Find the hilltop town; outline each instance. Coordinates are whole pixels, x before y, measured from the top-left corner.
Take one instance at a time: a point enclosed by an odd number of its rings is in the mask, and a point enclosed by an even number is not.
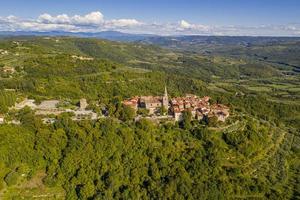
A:
[[[187,94],[183,97],[176,97],[169,99],[166,86],[165,91],[163,96],[146,96],[134,97],[123,101],[123,104],[130,107],[136,111],[136,112],[140,109],[146,109],[149,116],[170,116],[176,121],[182,121],[184,112],[190,112],[193,119],[201,120],[205,117],[211,117],[215,116],[220,121],[224,122],[229,116],[229,107],[222,104],[210,104],[210,96],[205,96],[202,98],[192,94]]]
[[[158,120],[167,119],[173,121],[182,121],[185,112],[189,112],[192,119],[200,121],[205,117],[211,118],[212,117],[216,117],[218,121],[224,122],[229,116],[229,107],[222,104],[211,104],[209,95],[201,98],[192,94],[187,94],[183,97],[177,97],[169,98],[166,86],[165,91],[163,96],[137,96],[121,101],[123,105],[131,108],[135,113],[135,120],[137,121],[143,117]],[[71,119],[75,121],[86,120],[96,120],[102,117],[108,117],[106,108],[101,107],[101,113],[97,113],[91,109],[87,109],[89,105],[84,97],[80,100],[76,106],[63,106],[59,105],[67,102],[56,100],[45,100],[37,104],[34,99],[27,99],[27,98],[16,104],[9,109],[17,111],[27,107],[34,111],[35,115],[42,117],[42,121],[46,124],[51,124],[55,122],[55,117],[63,113],[69,113],[72,115]],[[5,123],[4,115],[0,115],[0,123]],[[6,121],[9,123],[18,124],[21,122],[14,120],[10,121]],[[143,115],[140,114],[142,110]]]

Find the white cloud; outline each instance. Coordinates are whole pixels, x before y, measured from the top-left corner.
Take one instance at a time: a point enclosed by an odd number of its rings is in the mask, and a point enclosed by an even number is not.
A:
[[[92,12],[84,16],[76,15],[71,18],[72,23],[79,25],[99,25],[104,21],[104,17],[101,12],[97,11],[98,12]]]
[[[68,24],[70,23],[70,19],[68,15],[64,14],[56,16],[57,17],[52,17],[52,16],[46,13],[44,14],[43,14],[39,16],[37,21],[41,23],[46,23],[50,24],[51,23],[64,24]]]
[[[18,24],[19,29],[23,30],[38,31],[51,31],[55,30],[66,31],[77,31],[77,28],[75,26],[66,24],[46,24],[35,22],[22,22]]]
[[[118,27],[121,27],[136,26],[143,24],[135,19],[119,19],[117,20],[112,20],[108,22],[107,21],[107,25]]]
[[[181,20],[179,24],[180,24],[180,27],[184,29],[188,29],[192,27],[192,25],[186,21],[185,20]]]
[[[36,22],[40,23],[41,25],[45,25],[45,27],[61,28],[61,27],[69,29],[71,28],[73,31],[77,28],[81,30],[82,31],[92,31],[92,32],[104,30],[109,30],[113,29],[131,27],[140,25],[143,24],[135,19],[120,19],[104,20],[104,17],[102,13],[98,11],[95,12],[92,12],[86,15],[82,16],[79,15],[69,16],[67,14],[63,14],[55,16],[51,16],[51,15],[46,13],[39,16]]]
[[[92,12],[84,16],[76,15],[70,17],[66,14],[63,14],[55,16],[51,16],[51,15],[46,13],[39,16],[38,18],[38,22],[42,23],[46,23],[51,24],[49,23],[56,24],[64,24],[83,25],[99,25],[103,23],[104,19],[104,17],[102,13],[98,11],[96,12]]]
[[[47,13],[41,15],[35,19],[23,19],[12,15],[5,17],[0,17],[0,31],[60,31],[83,32],[98,32],[108,30],[122,31],[130,33],[144,33],[166,35],[231,35],[266,36],[264,35],[273,36],[300,36],[300,24],[272,25],[250,26],[210,26],[199,24],[191,23],[185,20],[173,23],[147,23],[139,21],[135,19],[112,19],[106,20],[100,10],[83,15],[77,15],[71,16],[64,14],[53,16]]]
[[[184,20],[182,20],[178,23],[178,27],[177,30],[183,32],[189,32],[187,31],[194,32],[198,32],[199,34],[204,33],[204,34],[208,32],[209,32],[210,27],[204,25],[198,24],[192,24]]]

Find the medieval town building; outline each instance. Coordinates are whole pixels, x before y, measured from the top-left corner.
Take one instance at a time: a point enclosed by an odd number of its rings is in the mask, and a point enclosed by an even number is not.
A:
[[[211,106],[211,109],[210,116],[216,116],[219,122],[220,121],[225,122],[226,118],[230,117],[229,116],[229,107],[226,106],[221,104],[215,104]]]
[[[178,121],[182,120],[183,115],[184,111],[192,112],[191,113],[192,117],[195,119],[201,120],[205,114],[206,116],[210,111],[210,102],[209,104],[210,97],[204,96],[206,97],[201,98],[195,95],[188,94],[184,97],[176,97],[171,100],[171,110],[173,114],[176,121]]]
[[[192,94],[188,94],[183,97],[175,97],[169,100],[169,99],[166,87],[165,88],[165,92],[163,96],[148,96],[134,97],[130,99],[123,101],[123,104],[132,108],[136,111],[140,108],[146,109],[149,111],[149,115],[152,115],[160,113],[160,109],[165,108],[167,114],[172,115],[175,121],[182,121],[184,112],[191,112],[192,118],[198,120],[202,120],[204,116],[212,117],[213,116],[217,116],[218,120],[224,122],[229,115],[229,109],[227,106],[219,104],[210,105],[210,97],[206,96],[202,98]]]
[[[160,109],[164,108],[167,112],[169,108],[169,103],[167,90],[165,86],[165,91],[164,96],[144,96],[140,97],[140,99],[139,103],[141,108],[145,108],[145,109],[149,110],[149,114],[154,114],[160,112]]]
[[[134,97],[130,99],[126,100],[123,101],[123,105],[129,106],[130,107],[137,111],[139,107],[140,108],[143,108],[148,110],[150,115],[158,113],[163,107],[168,113],[169,107],[169,100],[167,90],[165,86],[165,92],[163,96],[148,96]]]

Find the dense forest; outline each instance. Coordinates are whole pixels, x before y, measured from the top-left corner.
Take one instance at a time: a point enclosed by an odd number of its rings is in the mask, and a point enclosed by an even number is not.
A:
[[[261,61],[248,55],[236,56],[221,54],[208,55],[189,51],[164,49],[157,46],[138,43],[123,43],[104,40],[63,37],[14,37],[0,39],[0,49],[4,49],[9,53],[0,55],[0,112],[7,120],[16,119],[21,124],[5,123],[0,125],[0,199],[30,199],[38,197],[48,199],[247,199],[300,199],[300,128],[299,75],[293,67],[271,62]],[[134,95],[161,95],[166,84],[171,97],[192,93],[201,96],[212,96],[212,103],[220,103],[228,105],[231,111],[229,119],[225,123],[217,122],[213,119],[193,120],[187,113],[181,123],[166,122],[156,123],[146,119],[135,121],[131,110],[123,106],[121,101]],[[39,101],[47,99],[60,99],[75,105],[81,97],[87,98],[91,108],[95,110],[105,107],[108,111],[108,116],[95,121],[84,120],[78,122],[72,121],[70,114],[63,114],[55,117],[55,123],[49,125],[43,123],[40,117],[27,107],[19,111],[9,109],[17,102],[26,97]],[[6,72],[7,68],[13,68],[14,72]],[[287,48],[295,48],[293,44]]]

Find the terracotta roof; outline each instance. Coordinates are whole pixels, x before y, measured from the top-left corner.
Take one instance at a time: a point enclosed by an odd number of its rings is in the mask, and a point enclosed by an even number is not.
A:
[[[132,106],[136,107],[138,105],[139,97],[133,97],[133,98],[122,101],[123,104],[127,106]]]
[[[161,103],[162,99],[162,97],[158,96],[141,96],[140,98],[140,102],[149,103]]]

